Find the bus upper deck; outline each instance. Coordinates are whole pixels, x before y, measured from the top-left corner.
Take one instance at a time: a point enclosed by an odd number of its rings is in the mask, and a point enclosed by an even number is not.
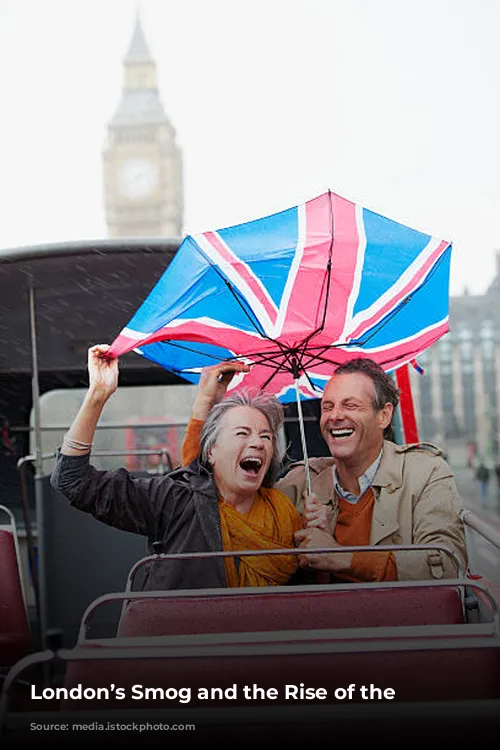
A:
[[[0,253],[0,412],[3,422],[3,449],[0,454],[1,503],[14,511],[18,531],[4,524],[4,553],[10,556],[12,585],[7,592],[26,614],[0,634],[6,668],[23,655],[49,645],[39,663],[64,665],[62,682],[69,687],[83,683],[96,687],[120,664],[120,678],[154,685],[166,673],[174,686],[200,684],[199,673],[220,673],[219,685],[262,684],[271,690],[281,669],[291,685],[308,673],[331,692],[349,683],[395,685],[404,700],[401,712],[414,711],[415,722],[433,713],[428,701],[438,701],[440,719],[477,699],[487,722],[497,721],[500,692],[498,600],[494,587],[476,568],[469,577],[459,571],[454,582],[402,582],[389,586],[353,584],[348,588],[330,585],[270,591],[163,592],[163,596],[138,596],[124,590],[131,569],[151,552],[144,539],[106,527],[72,509],[51,488],[48,480],[55,450],[81,399],[86,380],[86,349],[95,342],[111,340],[150,289],[177,248],[177,242],[133,240],[56,246]],[[120,361],[121,393],[99,430],[94,458],[104,469],[126,464],[131,471],[164,473],[177,463],[183,427],[189,414],[193,390],[172,375],[132,353]],[[469,511],[464,515],[472,547],[478,535],[498,554],[500,539]],[[321,455],[324,450],[315,425],[318,404],[310,402],[304,406],[309,455]],[[293,457],[301,457],[294,406],[289,408],[284,437]],[[220,722],[242,715],[227,710],[233,705],[228,698]],[[305,712],[324,722],[325,705]],[[87,704],[62,703],[58,708],[70,713]],[[18,585],[14,579],[20,557],[24,559]],[[37,657],[29,657],[25,668],[36,670]],[[455,691],[445,691],[445,681],[453,679]],[[410,690],[407,674],[419,672]],[[432,688],[427,675],[432,669],[436,679]],[[12,719],[12,702],[2,704]],[[60,632],[59,641],[50,640],[53,629]],[[125,704],[117,703],[112,708],[119,714]],[[13,672],[15,683],[23,680],[21,673]],[[269,721],[275,721],[277,711],[269,710]],[[204,704],[191,704],[190,711],[202,709]],[[20,635],[15,649],[10,636]],[[308,703],[300,702],[297,718]],[[332,699],[327,709],[337,710]],[[92,615],[92,632],[86,618]],[[151,668],[158,658],[159,671]]]

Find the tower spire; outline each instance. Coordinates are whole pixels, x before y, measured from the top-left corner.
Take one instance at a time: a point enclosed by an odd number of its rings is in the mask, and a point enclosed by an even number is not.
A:
[[[139,8],[137,8],[135,27],[129,48],[124,59],[125,64],[132,64],[144,62],[151,62],[152,58],[148,48],[141,21],[139,12]]]

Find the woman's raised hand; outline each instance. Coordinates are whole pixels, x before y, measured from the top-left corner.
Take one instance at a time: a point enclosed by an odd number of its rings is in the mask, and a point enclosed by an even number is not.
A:
[[[95,345],[88,350],[89,387],[81,406],[62,443],[61,448],[61,454],[74,456],[86,454],[90,452],[98,420],[106,402],[116,389],[118,382],[118,361],[116,357],[105,356],[110,346],[106,345]]]
[[[238,373],[246,373],[250,371],[250,366],[238,361],[231,362],[222,362],[218,364],[207,367],[202,370],[192,411],[192,418],[204,421],[213,405],[221,401],[226,394],[228,387],[234,376]]]
[[[106,400],[114,393],[118,385],[118,358],[106,356],[109,346],[102,344],[91,347],[88,352],[89,391],[94,395],[98,396]]]

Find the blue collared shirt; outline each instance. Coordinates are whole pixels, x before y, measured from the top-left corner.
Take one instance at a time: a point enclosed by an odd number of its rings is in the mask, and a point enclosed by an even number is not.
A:
[[[360,493],[358,496],[344,489],[339,483],[335,466],[333,467],[334,489],[343,499],[352,504],[356,504],[364,493],[372,484],[381,461],[383,448],[372,464],[368,468],[358,479],[360,489]]]

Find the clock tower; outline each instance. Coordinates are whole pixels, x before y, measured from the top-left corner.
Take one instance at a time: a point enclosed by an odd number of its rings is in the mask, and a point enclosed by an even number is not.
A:
[[[108,125],[107,142],[103,151],[106,218],[109,237],[148,237],[153,236],[180,237],[182,232],[183,199],[182,182],[182,157],[175,140],[175,130],[166,115],[159,97],[155,62],[149,53],[139,16],[135,28],[129,49],[124,59],[124,74],[121,100],[115,113]]]

